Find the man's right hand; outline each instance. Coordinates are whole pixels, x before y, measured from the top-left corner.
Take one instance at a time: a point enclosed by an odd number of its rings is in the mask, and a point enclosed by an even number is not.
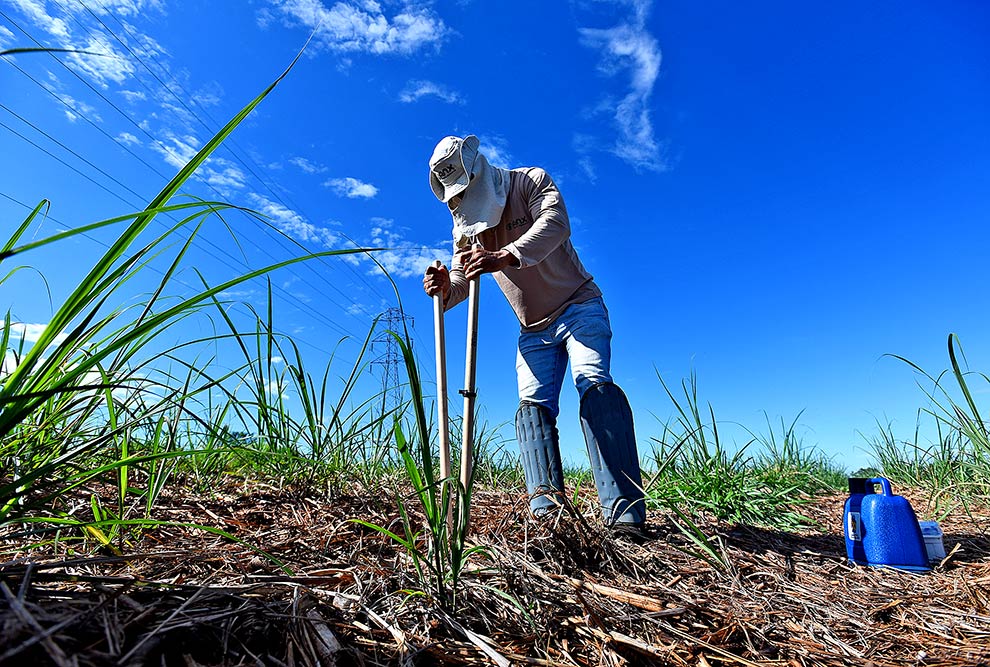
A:
[[[428,296],[433,297],[440,294],[445,302],[450,289],[450,280],[449,273],[446,267],[442,266],[439,267],[431,266],[426,269],[423,281],[424,290]]]

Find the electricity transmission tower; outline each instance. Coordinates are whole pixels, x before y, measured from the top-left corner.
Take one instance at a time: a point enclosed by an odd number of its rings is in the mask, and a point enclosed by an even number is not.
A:
[[[403,324],[413,325],[413,318],[404,314],[400,309],[392,307],[381,314],[378,321],[379,332],[372,341],[372,349],[376,351],[384,345],[384,350],[371,363],[372,367],[381,366],[382,393],[384,406],[387,411],[397,408],[402,402],[402,389],[399,379],[399,368],[402,361],[402,357],[398,343],[389,331],[399,333],[403,332]]]

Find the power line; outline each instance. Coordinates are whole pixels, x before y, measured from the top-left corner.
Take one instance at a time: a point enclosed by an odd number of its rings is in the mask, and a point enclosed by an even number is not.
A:
[[[43,90],[68,109],[76,116],[82,119],[106,137],[116,144],[162,179],[167,181],[169,177],[135,153],[124,143],[111,135],[78,109],[54,92],[32,75],[17,65],[14,61],[7,59],[8,63]],[[1,10],[0,15],[6,17]]]
[[[80,2],[84,9],[98,21],[110,35],[120,43],[155,79],[173,97],[180,103],[182,107],[208,131],[212,132],[209,125],[202,120],[197,113],[186,104],[182,97],[177,94],[140,56],[117,35],[88,7]],[[138,155],[129,149],[121,139],[112,136],[91,120],[83,113],[18,66],[14,65],[17,70],[41,87],[58,101],[99,131],[106,137],[122,148],[129,154],[162,178],[168,178]],[[163,151],[170,152],[170,149],[150,133],[113,102],[67,65],[50,54],[56,61],[129,122],[150,140],[160,146]],[[8,108],[3,108],[63,148],[95,169],[118,185],[136,196],[141,197],[131,189],[66,146],[36,126],[26,121]],[[289,210],[299,210],[298,206],[293,203],[289,204],[253,169],[240,158],[225,141],[224,148],[267,189],[275,199]],[[321,317],[319,313],[289,293],[288,296],[306,310],[327,321],[332,327],[349,335],[353,336],[354,334],[346,330],[339,324]],[[379,291],[363,276],[357,273],[351,263],[345,263],[346,267],[358,276],[363,283],[368,286],[370,290],[384,300]],[[352,304],[367,313],[367,309],[361,304],[350,298],[335,285],[328,283],[331,287]],[[275,232],[301,249],[306,250],[304,246],[281,231],[267,224],[268,229]],[[41,47],[39,42],[20,26],[0,10],[0,16],[4,17],[14,26]],[[107,8],[103,7],[104,11],[116,20],[119,25],[133,38],[133,34],[126,25]],[[41,150],[77,173],[85,176],[84,174],[48,151],[41,149]],[[77,17],[63,6],[59,4],[63,11],[74,18],[78,24],[93,34],[92,30],[82,24]],[[126,201],[104,186],[87,176],[88,180],[122,200]],[[139,77],[135,78],[154,96],[154,91]],[[205,238],[204,242],[210,245],[229,258],[229,253],[224,252]],[[150,53],[149,58],[166,73],[168,68],[163,67]],[[3,126],[13,132],[36,147],[40,147],[7,126]],[[223,197],[210,182],[204,183],[217,194]],[[340,234],[356,246],[358,245],[345,234]],[[215,123],[207,110],[203,109],[203,113]],[[307,262],[307,269],[313,272],[316,270]],[[173,77],[173,81],[181,90],[181,86]],[[293,271],[289,271],[297,278],[301,277]],[[322,262],[326,263],[326,258],[320,258]],[[333,304],[346,311],[339,304]],[[283,288],[278,288],[280,292],[285,292]],[[252,159],[252,164],[258,165]],[[257,220],[251,219],[257,225]],[[230,265],[218,260],[229,267]],[[208,253],[216,259],[215,255]]]
[[[29,139],[1,121],[0,126],[20,138],[33,147],[49,156],[66,167],[111,195],[130,205],[132,205],[115,192],[111,190],[88,175],[76,168],[66,162],[43,147]],[[1,103],[0,108],[7,110]]]
[[[97,181],[90,176],[71,165],[49,151],[0,121],[0,126],[17,136],[35,148],[50,156],[55,160],[118,199],[128,206],[138,210],[143,209],[143,204],[131,202]],[[82,161],[105,175],[119,185],[139,197],[135,192],[104,172],[85,158],[55,139],[45,132],[28,123],[32,127]],[[354,337],[354,335],[297,298],[293,297],[303,309],[308,309],[314,315],[336,329],[340,333]],[[207,249],[200,247],[202,251],[228,268],[235,271],[239,270],[211,252]],[[0,104],[0,108],[12,113],[4,105]],[[20,118],[18,114],[12,114]]]
[[[110,100],[97,90],[87,81],[52,54],[48,54],[57,62],[96,94],[135,127],[152,141],[158,144],[163,150],[170,153],[170,149],[159,140],[153,136],[144,128]],[[120,140],[111,136],[87,117],[79,110],[74,108],[61,98],[50,91],[34,77],[15,65],[16,69],[54,96],[57,100],[69,108],[76,114],[85,118],[92,125],[117,144],[122,145]],[[22,27],[0,10],[0,14],[38,46],[44,46]],[[316,311],[289,293],[283,288],[276,286],[276,290],[301,306],[303,310],[308,310],[316,314]],[[338,323],[323,319],[339,331],[348,335],[358,337],[354,333],[346,329]],[[233,259],[233,257],[208,239],[203,239],[202,243],[209,245],[221,254]],[[337,292],[351,304],[356,304],[345,293],[331,283],[327,283]],[[337,303],[324,294],[337,308],[353,316],[348,309]],[[224,196],[210,183],[205,183],[221,200]],[[304,251],[309,252],[302,244],[295,244]],[[155,170],[151,168],[164,179],[168,177]],[[250,242],[261,251],[261,249],[255,241]],[[218,259],[229,268],[235,268]],[[147,162],[139,158],[145,164],[150,167]],[[289,273],[293,273],[298,278],[299,276],[290,270]],[[217,257],[209,253],[215,258]]]
[[[146,63],[142,57],[123,40],[89,7],[80,0],[76,0],[131,56],[135,58],[174,99],[212,136],[216,131],[208,124],[188,105],[183,97],[179,95]],[[243,167],[286,209],[301,211],[298,205],[291,201],[287,203],[278,192],[233,150],[240,147],[230,138],[222,148],[228,152]],[[387,300],[367,279],[348,264],[347,268],[356,276],[377,296],[383,300]],[[114,19],[129,36],[134,38],[133,33],[108,7],[101,5],[101,9]],[[175,85],[183,92],[181,84],[149,53],[149,58],[170,77]],[[215,126],[219,123],[200,105],[201,110]],[[351,301],[369,316],[373,315],[361,303]],[[299,246],[304,247],[279,229],[278,231],[287,239]],[[246,153],[247,159],[260,170],[264,170]],[[92,34],[91,30],[72,15],[77,23]],[[144,82],[138,79],[148,92],[155,93]],[[345,234],[340,234],[357,247],[356,243]],[[313,273],[320,276],[313,267],[306,267]],[[57,3],[67,14],[71,14],[61,4]],[[194,97],[189,98],[196,104]],[[346,296],[341,291],[341,296]]]
[[[0,192],[0,196],[28,211],[32,211],[35,207],[21,201],[15,197],[4,192]],[[318,346],[304,339],[299,339],[303,345],[328,357],[332,357],[334,353]],[[87,233],[81,231],[80,235],[92,242],[106,249],[110,249],[110,245]],[[201,289],[201,287],[196,287],[173,275],[170,279],[185,287],[194,291]],[[53,222],[58,225],[68,228],[73,226],[47,213],[44,218]],[[163,271],[152,265],[148,264],[143,268],[163,277],[166,275]],[[354,362],[349,362],[352,366]]]
[[[143,196],[62,142],[47,132],[0,102],[0,108],[13,116],[52,142],[116,184],[120,187],[141,200]],[[80,172],[49,152],[8,127],[8,129],[68,167],[86,178],[130,206],[135,206],[134,204],[125,200],[115,193],[98,183],[87,175]]]
[[[309,305],[280,286],[275,286],[276,291],[295,303],[300,310],[307,311],[311,314],[339,332],[345,335],[357,338],[359,337],[353,332],[346,329],[339,323],[329,319]],[[53,96],[57,100],[68,108],[75,114],[85,120],[91,125],[96,128],[104,135],[119,145],[122,145],[120,141],[109,134],[86,116],[86,114],[75,108],[63,99],[54,93],[31,75],[15,65],[16,69],[27,77],[40,87]],[[142,207],[126,200],[89,177],[67,164],[25,137],[21,135],[7,126],[3,126],[18,136],[57,160],[77,173],[79,173],[92,182],[130,206],[140,208]],[[212,252],[206,249],[202,249],[205,253],[225,266],[235,271],[241,270],[219,258],[216,253],[223,255],[233,260],[234,258],[214,243],[208,239],[202,239],[200,243],[194,244],[201,246],[205,244],[213,248],[216,252]],[[32,126],[54,142],[62,146],[79,159],[94,167],[94,165],[77,153],[73,151],[56,140],[49,134],[37,128],[32,123]],[[151,168],[165,179],[167,177],[156,170],[150,165],[134,153],[128,150],[129,153]],[[18,25],[12,21],[13,25],[23,32],[36,43],[40,45],[40,43]],[[344,312],[348,312],[348,310],[338,303],[327,297],[337,308]],[[116,110],[130,120],[133,124],[138,125],[121,110],[110,103]],[[210,186],[214,193],[222,198],[221,193],[217,192],[216,189]],[[294,271],[289,270],[287,271],[299,279],[299,276]],[[79,78],[74,72],[59,61],[67,69]],[[11,19],[1,12],[0,13],[9,21]],[[299,245],[304,251],[309,252],[304,246]],[[134,192],[124,185],[125,189]],[[338,288],[341,295],[347,298]],[[120,184],[120,182],[112,178],[116,183]],[[107,99],[101,95],[105,101]],[[254,220],[254,218],[249,217],[249,219]],[[105,173],[101,169],[101,173]],[[257,247],[257,243],[253,244]],[[350,303],[354,303],[352,299]]]

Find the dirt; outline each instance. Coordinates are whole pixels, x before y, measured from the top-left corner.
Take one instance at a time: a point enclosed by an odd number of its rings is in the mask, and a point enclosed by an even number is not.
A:
[[[405,550],[379,532],[350,521],[356,517],[401,533],[399,514],[392,496],[338,495],[328,498],[248,483],[202,495],[174,491],[161,497],[153,518],[175,523],[148,528],[106,546],[75,531],[12,539],[19,526],[8,526],[0,535],[0,665],[421,665],[440,664],[633,665],[990,665],[990,539],[985,531],[988,513],[957,510],[941,520],[948,557],[928,573],[854,566],[846,562],[841,520],[843,494],[823,497],[801,510],[818,525],[794,533],[706,520],[699,524],[710,541],[699,545],[669,511],[650,514],[651,539],[641,544],[608,534],[591,511],[568,513],[534,523],[520,494],[488,489],[475,493],[471,544],[484,548],[470,559],[454,600],[442,601],[433,589],[425,591]],[[929,511],[924,493],[908,494],[922,517]],[[222,529],[233,539],[179,523]]]

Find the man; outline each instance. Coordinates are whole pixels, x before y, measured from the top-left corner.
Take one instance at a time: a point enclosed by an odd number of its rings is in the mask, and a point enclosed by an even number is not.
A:
[[[559,505],[564,487],[556,419],[559,412],[559,396],[567,361],[580,397],[580,416],[606,524],[612,527],[640,529],[645,521],[644,499],[631,410],[624,394],[613,382],[610,373],[610,325],[601,292],[581,263],[569,239],[569,219],[561,195],[549,175],[540,168],[503,169],[490,165],[479,149],[479,140],[473,134],[464,138],[449,136],[439,141],[430,160],[430,183],[435,196],[447,205],[453,217],[454,253],[451,269],[429,267],[423,279],[427,295],[443,294],[445,310],[466,299],[469,279],[491,272],[521,323],[516,366],[520,404],[514,420],[533,514],[540,517]]]

